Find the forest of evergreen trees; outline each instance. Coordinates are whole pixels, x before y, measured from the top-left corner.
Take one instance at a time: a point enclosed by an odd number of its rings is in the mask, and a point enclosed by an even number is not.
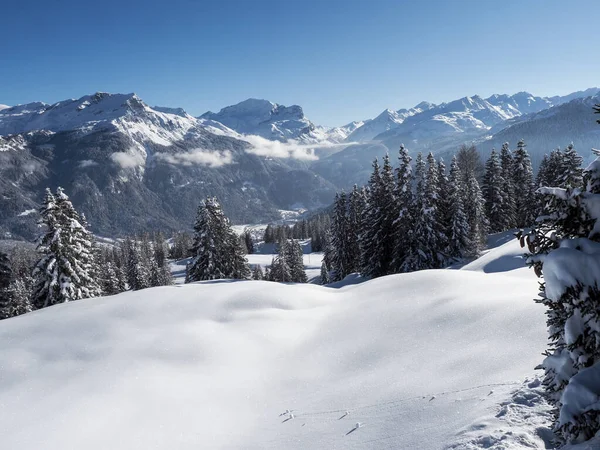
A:
[[[462,146],[452,160],[449,172],[442,160],[437,161],[431,152],[425,158],[419,152],[413,166],[408,150],[403,146],[399,149],[398,166],[394,169],[387,154],[380,165],[376,158],[368,185],[361,188],[355,186],[349,194],[343,192],[336,194],[329,233],[325,237],[325,252],[321,274],[324,283],[341,280],[353,271],[372,278],[390,274],[443,267],[466,258],[476,257],[486,244],[487,234],[531,226],[542,205],[535,191],[540,186],[559,185],[581,179],[581,159],[571,144],[563,151],[557,149],[544,159],[535,180],[525,143],[521,140],[513,152],[506,142],[498,153],[494,149],[484,166],[474,146]]]
[[[37,253],[28,251],[25,246],[16,246],[9,256],[0,252],[0,318],[7,318],[59,303],[105,295],[112,295],[123,291],[172,284],[167,258],[169,249],[162,233],[145,234],[127,238],[110,245],[98,243],[89,231],[85,217],[77,212],[63,190],[59,187],[55,193],[47,190],[40,212],[40,223],[45,230],[37,245]]]

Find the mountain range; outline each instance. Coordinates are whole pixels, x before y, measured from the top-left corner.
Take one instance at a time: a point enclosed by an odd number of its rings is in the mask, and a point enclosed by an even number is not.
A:
[[[371,160],[388,152],[393,154],[401,143],[412,151],[431,151],[447,158],[463,143],[475,143],[484,155],[507,140],[514,145],[518,139],[525,139],[535,166],[543,154],[571,142],[587,157],[592,146],[600,145],[600,128],[595,123],[591,107],[600,101],[598,87],[563,96],[539,97],[523,92],[512,95],[493,95],[485,99],[477,95],[439,104],[423,102],[409,109],[387,109],[373,119],[358,120],[341,127],[327,128],[310,122],[299,105],[285,106],[265,100],[251,99],[194,118],[181,108],[157,106],[151,107],[136,95],[99,93],[52,104],[40,102],[14,106],[0,106],[0,237],[32,238],[37,232],[35,212],[46,188],[64,187],[98,234],[114,235],[154,229],[173,230],[189,228],[193,222],[196,207],[203,196],[218,195],[228,215],[237,223],[263,222],[281,219],[281,210],[320,208],[330,203],[336,190],[349,188],[355,183],[363,184],[369,176]]]

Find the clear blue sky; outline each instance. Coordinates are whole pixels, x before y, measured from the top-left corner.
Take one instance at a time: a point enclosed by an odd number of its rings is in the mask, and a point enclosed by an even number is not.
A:
[[[0,9],[3,17],[0,42],[0,102],[11,105],[35,101],[53,102],[99,91],[136,93],[150,105],[179,106],[196,115],[253,97],[264,98],[283,104],[300,104],[309,118],[320,125],[337,125],[374,116],[386,108],[410,107],[423,100],[441,102],[472,94],[514,93],[523,89],[538,95],[562,94],[600,84],[600,54],[597,23],[600,12],[599,0],[445,0],[369,0],[192,1],[172,0],[162,1],[4,0]]]

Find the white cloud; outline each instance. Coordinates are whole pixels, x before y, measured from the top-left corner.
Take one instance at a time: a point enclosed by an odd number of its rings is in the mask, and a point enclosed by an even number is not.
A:
[[[233,163],[233,154],[229,151],[218,151],[208,150],[200,148],[196,148],[188,152],[174,153],[175,154],[165,153],[158,153],[155,155],[156,159],[164,161],[170,164],[188,166],[197,165],[201,165],[213,168],[219,167]]]
[[[298,142],[291,140],[287,142],[271,141],[256,135],[246,135],[243,139],[251,144],[252,148],[248,149],[247,152],[260,156],[265,156],[279,158],[289,158],[312,161],[319,159],[315,152],[315,147],[323,147],[331,145],[315,145],[299,144]]]
[[[90,160],[80,160],[78,166],[80,168],[85,168],[99,165],[96,161]]]
[[[115,152],[110,155],[111,160],[122,168],[132,168],[137,167],[144,164],[144,157],[139,154],[134,154],[123,152]]]

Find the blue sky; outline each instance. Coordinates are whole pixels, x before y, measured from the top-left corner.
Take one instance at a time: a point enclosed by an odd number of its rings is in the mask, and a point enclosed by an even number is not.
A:
[[[355,1],[349,0],[213,1],[51,1],[3,0],[3,20],[0,44],[0,102],[11,105],[35,101],[53,102],[99,91],[136,93],[150,105],[181,106],[195,116],[254,96],[285,104],[300,104],[315,123],[332,126],[375,116],[386,108],[411,107],[423,100],[442,102],[472,94],[514,93],[523,89],[538,95],[564,94],[600,84],[600,61],[596,34],[600,7],[599,0],[562,1],[548,0],[487,0]]]

